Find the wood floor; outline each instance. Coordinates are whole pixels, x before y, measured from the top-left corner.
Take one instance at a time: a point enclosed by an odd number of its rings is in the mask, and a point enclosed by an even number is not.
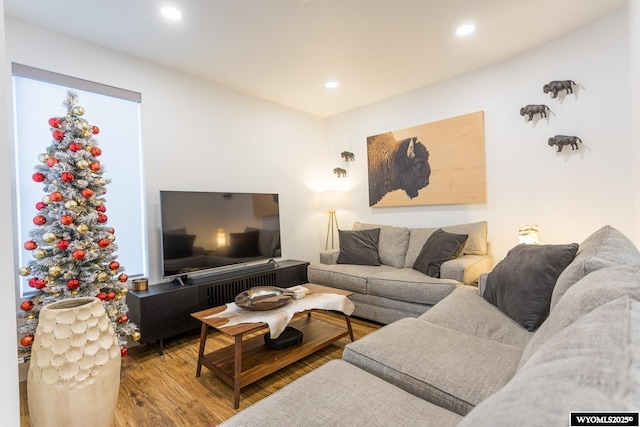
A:
[[[159,355],[157,344],[134,346],[122,361],[120,392],[113,427],[180,426],[214,426],[330,360],[341,358],[343,347],[351,341],[346,337],[316,353],[242,389],[239,409],[233,409],[233,389],[213,375],[208,369],[203,368],[200,378],[195,375],[200,334],[193,333],[164,341],[164,355]],[[212,331],[208,339],[206,352],[232,344],[232,339],[219,332]],[[355,337],[357,339],[379,328],[379,325],[352,318],[352,325]],[[20,386],[21,426],[30,427],[25,381]],[[344,316],[316,311],[315,315],[340,323],[344,322]]]

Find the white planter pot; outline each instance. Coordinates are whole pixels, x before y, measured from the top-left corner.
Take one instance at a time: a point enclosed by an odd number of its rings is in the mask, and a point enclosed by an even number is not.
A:
[[[62,426],[70,427],[74,426],[111,427],[118,396],[120,380],[121,356],[117,337],[100,300],[91,297],[66,299],[49,304],[41,310],[32,348],[27,383],[29,411],[33,427]]]

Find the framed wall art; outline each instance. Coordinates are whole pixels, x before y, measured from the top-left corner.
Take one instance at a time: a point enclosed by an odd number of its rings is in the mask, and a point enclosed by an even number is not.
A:
[[[484,135],[484,112],[480,111],[404,129],[367,137],[368,174],[369,182],[369,206],[376,207],[477,203],[486,203],[486,177]]]

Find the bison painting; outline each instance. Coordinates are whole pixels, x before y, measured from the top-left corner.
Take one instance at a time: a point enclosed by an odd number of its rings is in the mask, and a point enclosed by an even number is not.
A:
[[[559,135],[554,136],[548,139],[548,146],[557,146],[557,152],[561,152],[565,145],[570,145],[573,150],[578,148],[578,142],[582,143],[579,137],[573,136]]]
[[[337,167],[333,169],[334,174],[336,174],[338,178],[347,176],[347,172],[345,169],[338,167]]]
[[[520,115],[528,117],[527,121],[531,121],[534,115],[538,114],[542,117],[547,117],[547,112],[549,111],[549,107],[545,105],[530,104],[520,108]]]
[[[367,138],[368,150],[369,196],[369,205],[372,206],[376,204],[388,193],[398,189],[403,190],[412,199],[418,196],[419,190],[429,185],[431,170],[427,148],[415,137],[408,138],[398,142],[392,133],[385,133]]]
[[[556,98],[559,92],[564,90],[568,94],[573,92],[573,87],[577,84],[571,80],[564,80],[562,81],[552,81],[548,83],[543,86],[543,91],[546,95],[546,93],[552,93],[552,98]]]
[[[341,158],[344,159],[345,162],[353,161],[355,160],[355,156],[354,153],[346,151],[342,151],[344,152],[341,152]]]

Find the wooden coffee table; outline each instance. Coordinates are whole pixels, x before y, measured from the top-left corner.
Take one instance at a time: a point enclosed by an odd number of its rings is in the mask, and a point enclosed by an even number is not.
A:
[[[346,326],[312,316],[312,310],[296,314],[289,325],[303,332],[303,342],[289,349],[275,350],[265,345],[263,336],[259,335],[243,340],[244,335],[268,328],[267,323],[247,323],[224,327],[227,320],[223,318],[206,318],[207,316],[224,311],[227,306],[221,306],[190,314],[202,322],[196,377],[200,376],[203,365],[226,383],[234,388],[234,408],[239,408],[240,389],[319,350],[348,335],[353,342],[354,338],[349,315],[345,315]],[[235,339],[234,344],[204,355],[207,338],[210,326]],[[332,293],[350,296],[353,292],[312,284],[303,284],[313,293]]]

